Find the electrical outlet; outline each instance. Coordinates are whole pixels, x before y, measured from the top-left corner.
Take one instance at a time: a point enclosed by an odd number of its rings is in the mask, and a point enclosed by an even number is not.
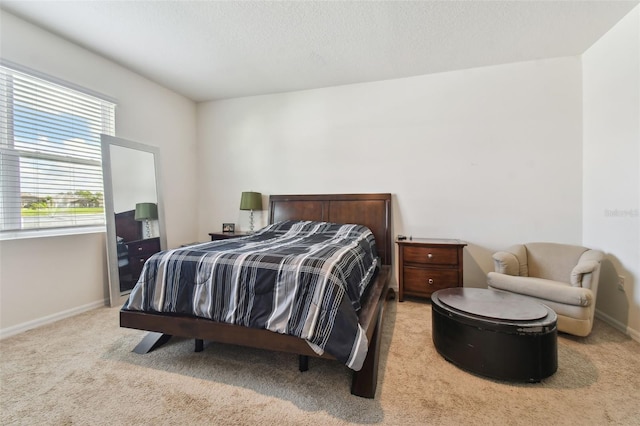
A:
[[[618,290],[624,292],[625,290],[624,285],[625,281],[625,277],[621,275],[619,275],[618,278],[618,282],[617,286]]]

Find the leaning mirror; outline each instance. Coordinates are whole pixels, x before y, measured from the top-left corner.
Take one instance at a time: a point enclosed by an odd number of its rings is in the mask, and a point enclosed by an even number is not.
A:
[[[110,302],[111,306],[122,305],[137,281],[145,261],[153,254],[166,248],[166,238],[164,222],[164,214],[160,184],[159,148],[106,135],[101,135],[106,221],[107,225],[107,253]]]

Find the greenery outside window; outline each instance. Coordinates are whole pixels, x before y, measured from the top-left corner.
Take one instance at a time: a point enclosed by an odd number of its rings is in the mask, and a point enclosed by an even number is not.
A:
[[[0,67],[0,238],[14,237],[21,233],[52,235],[52,230],[63,230],[67,233],[83,232],[83,228],[105,225],[101,157],[100,134],[115,135],[115,104],[109,100],[50,79],[14,68],[3,63]]]

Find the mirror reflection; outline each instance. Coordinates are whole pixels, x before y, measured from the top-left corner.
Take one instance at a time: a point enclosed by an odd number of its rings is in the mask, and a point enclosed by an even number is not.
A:
[[[105,212],[107,216],[107,244],[108,250],[110,293],[112,306],[122,303],[139,278],[144,262],[152,255],[166,246],[162,221],[162,206],[160,200],[160,189],[158,183],[158,153],[157,148],[103,135],[103,172],[105,184]]]

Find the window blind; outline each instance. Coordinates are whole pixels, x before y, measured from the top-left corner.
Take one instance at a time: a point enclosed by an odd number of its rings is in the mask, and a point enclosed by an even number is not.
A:
[[[101,133],[115,135],[115,104],[106,100],[6,66],[0,66],[0,232],[105,225],[100,140]]]

